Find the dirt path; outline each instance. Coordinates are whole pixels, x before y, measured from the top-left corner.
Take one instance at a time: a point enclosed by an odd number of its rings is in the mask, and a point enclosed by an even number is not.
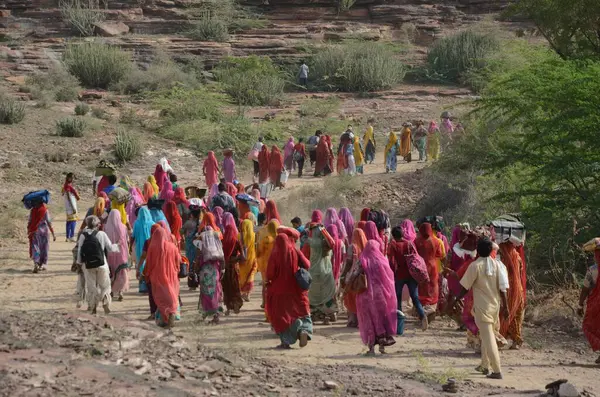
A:
[[[466,338],[463,333],[455,331],[455,326],[445,319],[434,322],[426,333],[417,330],[415,322],[408,322],[404,336],[397,338],[397,344],[388,349],[388,354],[369,358],[362,355],[365,351],[357,330],[345,328],[345,316],[331,326],[315,325],[313,341],[304,349],[294,349],[284,352],[273,349],[278,343],[278,338],[263,321],[264,316],[260,308],[260,290],[255,290],[249,303],[245,304],[240,314],[227,317],[217,326],[204,325],[197,310],[198,292],[189,292],[183,283],[181,297],[183,301],[182,318],[174,332],[189,341],[197,341],[217,348],[244,351],[255,356],[277,360],[290,365],[354,365],[391,370],[423,381],[436,382],[443,378],[452,377],[462,380],[469,379],[475,382],[462,382],[465,395],[484,395],[490,392],[486,384],[514,389],[514,393],[504,390],[501,395],[527,395],[527,390],[541,390],[546,383],[561,378],[567,378],[579,388],[600,394],[600,387],[597,381],[598,367],[592,365],[594,359],[584,339],[532,328],[526,329],[526,345],[522,351],[503,351],[501,355],[505,380],[489,382],[473,371],[479,360],[477,355],[465,347]],[[4,311],[18,311],[32,314],[56,311],[78,312],[75,308],[75,288],[76,276],[70,272],[72,243],[64,243],[62,214],[56,214],[55,228],[58,232],[58,241],[52,244],[48,271],[32,276],[30,264],[26,257],[26,244],[0,248],[2,263],[0,270],[0,300]],[[114,302],[112,316],[124,320],[144,320],[148,315],[147,297],[137,293],[137,282],[133,279],[132,288],[123,302]],[[307,178],[300,180],[292,178],[287,189],[275,194],[280,197],[310,183],[318,187],[326,184],[328,179]],[[376,165],[368,166],[362,180],[366,184],[382,171],[381,154]],[[416,162],[409,165],[399,165],[399,172],[408,172],[422,166]]]

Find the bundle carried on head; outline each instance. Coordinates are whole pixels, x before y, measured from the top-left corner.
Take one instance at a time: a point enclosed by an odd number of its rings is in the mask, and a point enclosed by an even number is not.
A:
[[[37,205],[41,203],[48,204],[50,199],[50,192],[47,190],[40,190],[38,191],[33,191],[28,193],[24,195],[22,201],[26,209],[32,209]]]
[[[112,163],[104,159],[99,161],[98,165],[96,166],[95,175],[98,176],[107,176],[114,175],[116,174],[117,166]]]

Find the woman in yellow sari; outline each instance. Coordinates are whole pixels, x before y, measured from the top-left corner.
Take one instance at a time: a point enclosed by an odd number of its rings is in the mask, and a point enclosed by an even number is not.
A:
[[[245,259],[239,262],[239,284],[242,297],[247,303],[249,300],[249,295],[253,288],[254,284],[254,276],[257,270],[257,262],[254,227],[251,220],[245,219],[240,226],[240,234],[239,239],[243,248]]]
[[[435,121],[431,121],[428,129],[427,142],[427,156],[428,160],[434,160],[432,161],[438,160],[440,152],[440,129]]]
[[[409,162],[411,161],[412,143],[412,133],[410,128],[413,125],[409,123],[405,123],[403,126],[403,130],[401,134],[400,143],[400,150],[399,154],[403,157],[405,161]]]
[[[266,293],[265,284],[268,265],[269,260],[277,234],[277,230],[280,224],[275,218],[268,223],[266,227],[262,228],[258,235],[257,261],[258,267],[258,271],[260,272],[262,281],[262,295],[263,299],[261,307],[264,308],[265,297]]]
[[[353,152],[355,163],[356,171],[359,175],[364,173],[364,168],[365,158],[363,148],[360,142],[359,136],[355,136],[353,144],[354,148],[354,154]]]
[[[363,142],[365,146],[365,161],[370,164],[372,164],[375,158],[376,144],[373,127],[370,121],[363,138]],[[355,150],[356,152],[356,147]]]
[[[397,135],[392,131],[390,131],[388,142],[385,149],[386,173],[392,172],[396,172],[397,166],[397,158],[398,152],[400,148]]]
[[[154,176],[152,175],[150,175],[147,180],[152,186],[155,195],[156,197],[159,193],[159,188],[157,184],[157,182]]]

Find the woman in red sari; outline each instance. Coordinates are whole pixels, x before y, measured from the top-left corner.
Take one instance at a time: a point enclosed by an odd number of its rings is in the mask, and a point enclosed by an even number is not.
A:
[[[600,352],[600,285],[598,281],[600,258],[600,238],[595,238],[584,245],[584,250],[594,252],[595,264],[590,267],[587,272],[584,281],[579,300],[579,306],[578,313],[583,316],[583,331],[593,351]],[[594,363],[600,364],[600,356]],[[584,312],[584,304],[585,306],[585,315]]]
[[[226,226],[223,239],[223,248],[225,264],[225,274],[221,280],[223,291],[223,300],[227,310],[224,315],[229,315],[232,310],[237,315],[243,305],[239,283],[239,262],[243,255],[243,250],[238,238],[238,232],[236,227],[230,224]]]
[[[270,164],[270,153],[268,147],[264,144],[258,156],[259,170],[259,183],[263,184],[268,182],[270,175],[269,176]]]
[[[274,200],[269,200],[266,204],[265,209],[266,221],[267,223],[273,220],[277,220],[280,224],[282,224],[280,215],[279,214],[276,204]]]
[[[165,204],[165,209],[164,214],[166,218],[170,228],[171,232],[175,238],[178,248],[182,247],[181,242],[181,231],[183,223],[176,204],[172,199]]]
[[[218,175],[220,171],[219,167],[218,162],[213,151],[209,151],[207,158],[204,162],[203,167],[203,174],[205,178],[206,185],[210,188],[215,184],[217,184],[219,181]]]
[[[326,176],[332,173],[332,169],[330,166],[330,150],[328,142],[326,137],[322,137],[319,141],[316,150],[316,159],[314,176]]]
[[[525,310],[525,293],[521,279],[521,271],[522,265],[521,258],[515,246],[512,242],[509,241],[499,244],[501,259],[507,269],[509,281],[509,287],[507,293],[509,312],[508,319],[500,315],[500,332],[503,337],[513,339],[512,350],[519,349],[523,342],[522,333],[522,328]]]
[[[341,276],[340,282],[343,289],[345,286],[345,280],[346,276],[354,264],[358,262],[359,258],[367,243],[367,239],[363,230],[358,227],[354,229],[352,237],[352,243],[348,252],[345,268]],[[347,327],[356,328],[358,327],[358,321],[356,303],[356,293],[347,289],[344,293],[344,304],[348,312],[348,320]]]
[[[157,306],[159,316],[157,316],[157,324],[162,326],[173,327],[178,314],[179,296],[179,280],[178,275],[180,267],[181,258],[179,250],[172,241],[172,236],[163,228],[156,228],[153,233],[152,238],[152,244],[149,245],[143,275],[144,279],[149,280],[152,290],[152,296]]]
[[[296,280],[295,275],[299,268],[310,269],[310,263],[285,233],[280,233],[276,238],[267,269],[267,295],[265,308],[272,327],[280,338],[281,342],[279,348],[287,349],[298,340],[300,348],[306,346],[312,335],[312,323],[309,304],[308,291],[301,289]]]
[[[424,223],[419,226],[419,234],[415,240],[415,245],[419,254],[424,260],[428,270],[429,278],[429,282],[419,284],[419,299],[422,304],[426,315],[433,317],[436,313],[439,296],[439,271],[438,264],[440,260],[445,267],[444,249],[441,240],[435,238],[431,223]],[[434,320],[430,317],[429,321]]]
[[[271,151],[269,163],[269,172],[271,183],[276,187],[282,188],[284,186],[281,182],[281,174],[284,168],[284,163],[283,156],[279,148],[274,145]]]

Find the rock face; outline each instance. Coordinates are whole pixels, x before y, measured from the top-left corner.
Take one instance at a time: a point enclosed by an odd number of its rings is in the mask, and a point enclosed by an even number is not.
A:
[[[448,30],[454,30],[478,20],[481,13],[501,10],[509,0],[358,0],[349,11],[338,13],[337,0],[269,0],[269,6],[263,5],[263,0],[244,0],[242,4],[255,7],[268,21],[267,26],[232,34],[228,43],[201,42],[184,38],[181,34],[193,24],[193,8],[198,2],[194,0],[111,0],[103,11],[107,19],[95,27],[96,35],[105,37],[106,41],[132,51],[136,60],[144,64],[159,50],[178,58],[200,56],[207,67],[213,66],[224,56],[266,55],[285,63],[294,63],[305,56],[309,45],[318,45],[323,41],[337,42],[349,38],[371,40],[396,39],[401,37],[403,26],[408,25],[415,29],[415,45],[426,45]],[[0,69],[4,75],[19,75],[48,67],[60,59],[66,41],[73,37],[72,29],[64,22],[57,0],[6,0],[0,3],[0,37],[6,37],[0,45]]]

